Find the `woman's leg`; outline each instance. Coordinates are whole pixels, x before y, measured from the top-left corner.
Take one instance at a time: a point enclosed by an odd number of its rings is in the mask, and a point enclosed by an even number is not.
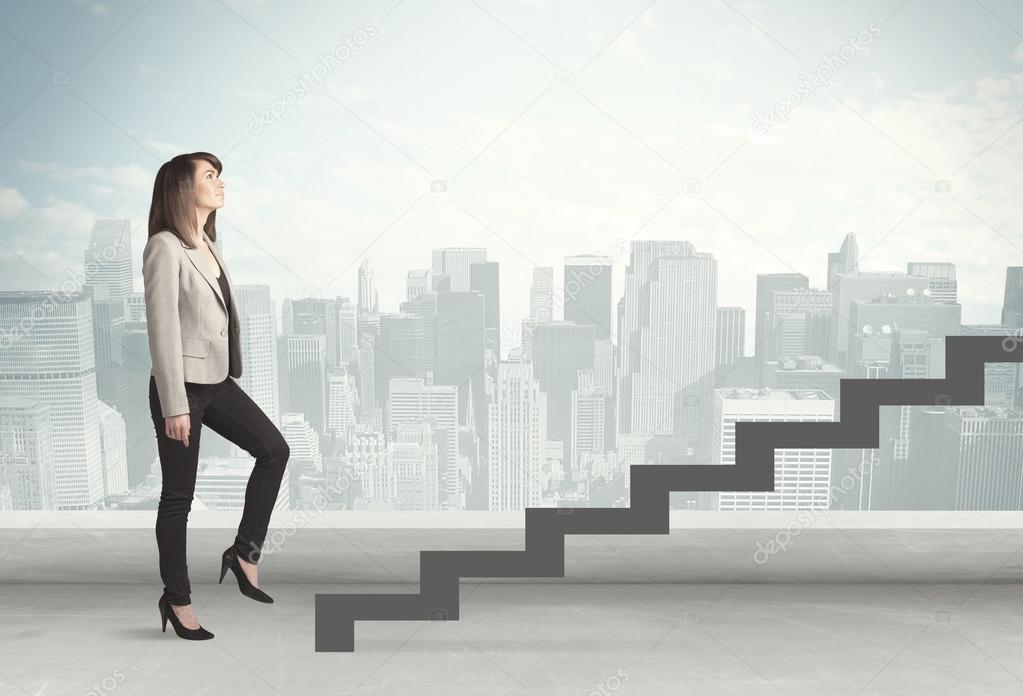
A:
[[[162,487],[155,529],[159,553],[159,564],[165,594],[170,604],[181,606],[191,604],[186,549],[187,523],[195,488],[202,421],[203,400],[200,394],[186,386],[190,409],[190,430],[188,448],[180,441],[167,437],[154,379],[151,376],[149,395],[151,415],[155,426],[162,477]]]
[[[276,502],[290,451],[289,446],[277,427],[235,381],[229,376],[217,389],[203,414],[203,423],[256,458],[246,489],[244,507],[234,547],[239,557],[253,564],[258,563],[272,511]]]

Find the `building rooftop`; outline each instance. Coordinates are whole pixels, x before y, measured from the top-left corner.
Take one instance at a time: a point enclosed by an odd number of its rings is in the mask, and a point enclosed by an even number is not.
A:
[[[833,400],[826,392],[818,389],[776,389],[764,388],[760,389],[754,388],[726,388],[717,390],[725,399],[770,400]]]

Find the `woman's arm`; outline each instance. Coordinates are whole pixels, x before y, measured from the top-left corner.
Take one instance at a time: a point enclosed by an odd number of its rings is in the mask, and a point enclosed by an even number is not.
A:
[[[157,234],[150,237],[143,253],[143,275],[149,344],[162,416],[166,418],[177,415],[186,414],[190,411],[185,390],[180,322],[178,311],[179,291],[179,255],[172,245],[179,244],[173,235]]]

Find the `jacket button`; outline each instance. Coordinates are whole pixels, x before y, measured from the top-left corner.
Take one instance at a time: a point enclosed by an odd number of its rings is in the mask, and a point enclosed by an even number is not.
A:
[[[222,329],[220,332],[221,337],[222,336],[226,336],[227,334],[226,330]]]

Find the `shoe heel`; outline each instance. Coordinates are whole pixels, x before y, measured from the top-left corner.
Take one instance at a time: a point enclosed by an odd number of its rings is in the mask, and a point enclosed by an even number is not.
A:
[[[218,584],[222,584],[223,580],[230,565],[229,559],[226,556],[222,558],[222,566],[219,580]]]
[[[212,639],[215,635],[201,626],[195,629],[186,628],[181,624],[169,602],[167,602],[165,596],[162,596],[158,604],[161,614],[162,630],[166,633],[166,625],[169,620],[177,636],[181,638],[192,640],[203,640]]]
[[[265,603],[274,603],[273,598],[262,590],[253,586],[248,579],[240,565],[237,554],[232,547],[224,551],[221,579],[222,580],[227,568],[230,568],[235,576],[240,590],[242,594],[255,600]]]

